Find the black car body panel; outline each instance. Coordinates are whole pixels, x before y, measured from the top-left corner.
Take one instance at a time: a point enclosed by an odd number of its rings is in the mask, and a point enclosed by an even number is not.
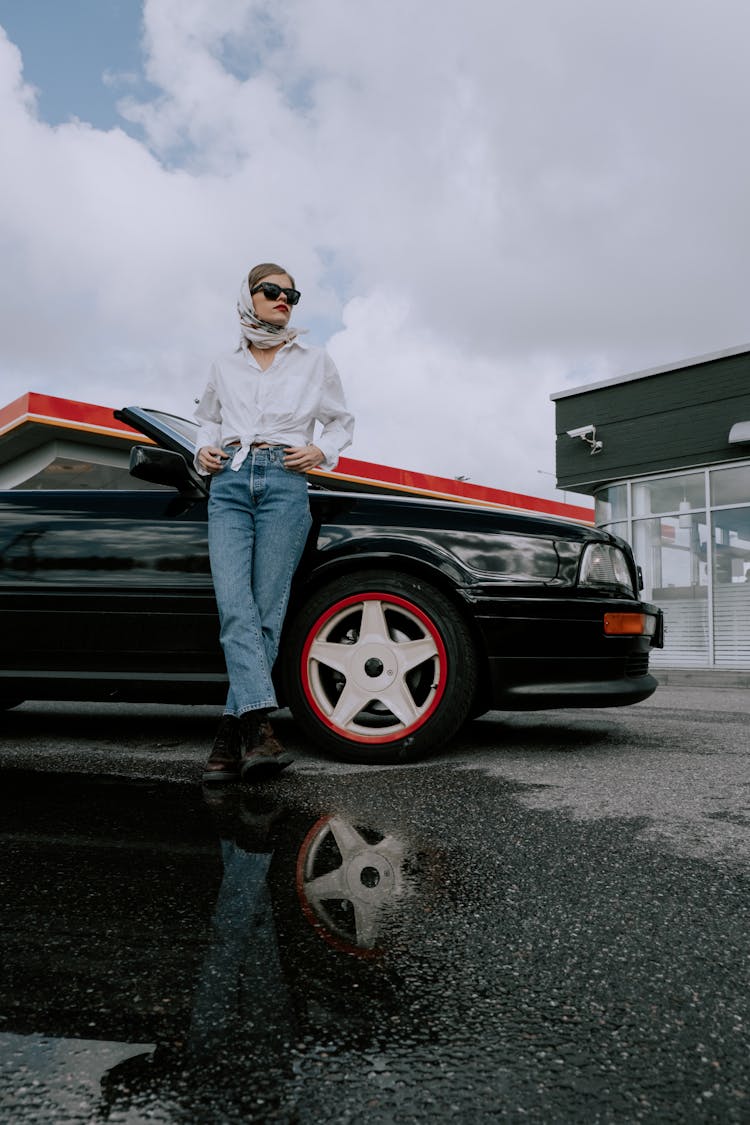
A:
[[[360,573],[405,576],[417,592],[421,582],[447,601],[475,651],[478,671],[473,710],[624,704],[647,698],[657,686],[647,667],[650,646],[661,643],[661,611],[637,599],[638,574],[628,545],[601,530],[552,518],[437,501],[333,491],[312,486],[310,492],[313,525],[294,585],[287,626],[319,590]],[[7,702],[31,698],[222,701],[227,690],[207,549],[207,483],[193,470],[189,423],[173,428],[168,416],[130,408],[117,415],[184,459],[182,487],[117,491],[9,491],[0,495],[0,697]],[[578,582],[582,551],[591,543],[618,550],[627,567],[631,592],[584,587]],[[604,614],[644,614],[651,621],[652,635],[604,635]],[[148,477],[150,458],[147,445],[132,459]],[[279,666],[287,659],[283,642]]]

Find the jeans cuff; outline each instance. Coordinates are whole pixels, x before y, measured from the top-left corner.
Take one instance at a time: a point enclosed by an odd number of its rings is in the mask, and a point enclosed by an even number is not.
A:
[[[263,711],[270,711],[278,709],[278,704],[274,701],[269,701],[243,707],[237,712],[238,717],[252,712]]]

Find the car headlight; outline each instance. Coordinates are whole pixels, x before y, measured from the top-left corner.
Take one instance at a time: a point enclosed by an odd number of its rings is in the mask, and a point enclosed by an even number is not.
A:
[[[603,543],[590,543],[584,549],[579,576],[579,586],[590,587],[623,594],[634,598],[635,591],[627,559],[623,551],[614,545]]]

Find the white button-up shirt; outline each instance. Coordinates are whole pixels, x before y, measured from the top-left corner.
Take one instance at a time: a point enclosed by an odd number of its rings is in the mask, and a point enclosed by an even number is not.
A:
[[[247,348],[212,364],[208,383],[194,415],[200,427],[196,443],[196,469],[206,475],[197,462],[197,453],[204,446],[220,446],[239,441],[240,447],[229,466],[236,471],[246,459],[251,445],[258,442],[289,446],[303,446],[313,443],[316,421],[323,427],[314,442],[324,455],[323,468],[334,469],[341,451],[351,444],[354,420],[347,408],[339,374],[333,361],[324,349],[312,347],[295,340],[279,349],[268,369],[262,370]]]

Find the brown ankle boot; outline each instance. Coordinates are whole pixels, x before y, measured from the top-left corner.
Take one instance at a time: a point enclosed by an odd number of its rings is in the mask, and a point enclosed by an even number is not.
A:
[[[275,735],[265,712],[251,712],[240,717],[240,723],[247,722],[248,738],[243,740],[241,774],[242,780],[254,782],[264,780],[277,774],[292,763],[293,756],[285,750]]]
[[[268,718],[265,717],[259,721],[258,734],[258,749],[264,753],[277,756],[285,753],[284,748],[276,735]]]
[[[202,779],[204,783],[225,782],[239,780],[241,760],[240,756],[239,723],[237,718],[232,715],[223,715],[220,720],[213,747],[205,768]]]

